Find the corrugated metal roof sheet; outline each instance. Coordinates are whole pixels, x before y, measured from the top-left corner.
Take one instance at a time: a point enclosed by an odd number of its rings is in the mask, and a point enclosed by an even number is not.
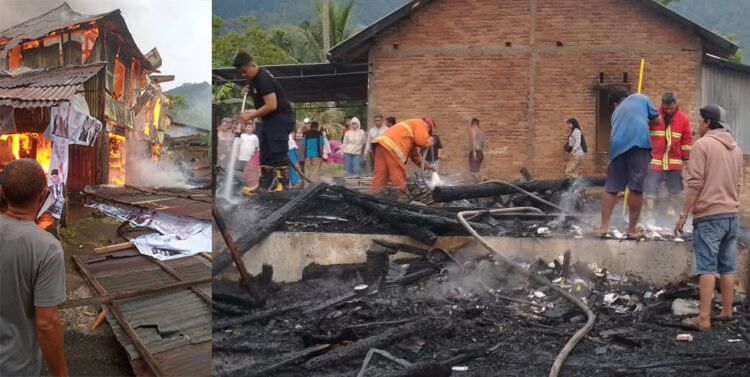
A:
[[[0,88],[10,88],[30,86],[33,87],[40,87],[61,86],[82,84],[102,69],[107,64],[102,62],[83,65],[69,65],[41,70],[35,70],[13,76],[0,78]]]
[[[141,61],[143,68],[149,71],[156,71],[149,60],[145,57],[136,44],[123,18],[119,9],[97,15],[85,15],[74,11],[66,2],[62,5],[34,18],[0,32],[0,50],[9,50],[26,41],[37,40],[52,32],[60,30],[77,25],[91,22],[112,21],[114,26],[113,31],[122,36],[121,41],[135,52]]]
[[[163,212],[178,216],[185,216],[203,220],[212,220],[211,209],[212,202],[209,190],[199,189],[169,189],[141,188],[135,188],[131,186],[116,186],[102,185],[100,186],[89,186],[84,190],[86,194],[110,201]]]
[[[105,67],[106,62],[86,65],[76,66],[65,66],[41,71],[36,70],[16,76],[0,78],[0,105],[4,105],[21,108],[25,108],[55,106],[61,102],[70,99],[81,86],[85,82]]]
[[[10,40],[4,46],[0,45],[4,49],[11,49],[25,40],[34,40],[40,38],[53,31],[82,23],[96,21],[107,16],[115,13],[119,13],[119,9],[114,11],[97,15],[85,15],[74,11],[67,3],[63,3],[62,5],[34,18],[0,32],[0,42],[4,39]]]
[[[158,293],[121,300],[115,302],[127,321],[167,375],[182,376],[211,376],[211,306],[190,290],[183,289]],[[135,248],[99,255],[87,255],[79,257],[84,266],[105,289],[111,292],[156,286],[175,282],[178,280],[154,263],[152,258],[142,255]],[[210,261],[200,256],[192,256],[163,262],[191,280],[210,277]],[[148,375],[152,373],[142,360],[139,353],[110,310],[107,310],[107,319],[119,341],[124,347],[132,362],[136,375]],[[211,283],[205,283],[196,287],[211,295]]]

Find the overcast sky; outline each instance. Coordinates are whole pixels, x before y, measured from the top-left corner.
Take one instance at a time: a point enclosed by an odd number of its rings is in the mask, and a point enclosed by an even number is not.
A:
[[[211,63],[211,0],[66,0],[74,11],[88,15],[105,13],[116,9],[120,9],[129,29],[141,51],[145,54],[153,47],[157,47],[162,57],[163,65],[158,69],[164,74],[175,74],[175,81],[162,84],[163,89],[167,90],[188,82],[192,83],[210,81]],[[63,0],[0,0],[0,31],[4,30],[48,11],[62,4]]]

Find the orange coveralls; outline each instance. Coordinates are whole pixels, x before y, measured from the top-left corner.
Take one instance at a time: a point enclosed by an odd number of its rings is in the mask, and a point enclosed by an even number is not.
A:
[[[409,119],[396,124],[388,129],[385,133],[373,140],[374,158],[374,169],[370,192],[373,193],[385,187],[389,178],[393,185],[403,192],[407,194],[406,163],[409,157],[420,167],[422,162],[418,147],[430,147],[432,142],[430,138],[429,125],[421,119]]]

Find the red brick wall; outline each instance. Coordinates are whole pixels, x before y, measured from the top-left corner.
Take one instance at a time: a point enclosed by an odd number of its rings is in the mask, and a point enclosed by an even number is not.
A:
[[[636,90],[640,58],[646,58],[643,92],[657,102],[664,91],[672,90],[678,93],[683,110],[693,119],[697,118],[701,48],[699,40],[665,18],[634,2],[618,0],[511,0],[493,1],[471,0],[436,0],[382,34],[373,46],[370,106],[374,112],[400,119],[428,116],[435,118],[445,148],[441,169],[456,172],[467,171],[469,119],[478,117],[487,135],[482,173],[486,178],[516,179],[521,167],[528,167],[537,178],[563,177],[567,155],[561,150],[566,136],[565,119],[576,117],[581,124],[591,152],[585,158],[580,171],[584,174],[603,174],[608,156],[596,153],[596,89],[600,71],[604,73],[605,83],[621,83],[623,72],[627,72],[632,89]]]

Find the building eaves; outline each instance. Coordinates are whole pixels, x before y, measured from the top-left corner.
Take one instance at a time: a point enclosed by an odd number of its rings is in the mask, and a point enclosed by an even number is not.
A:
[[[97,63],[79,66],[65,66],[42,70],[34,70],[15,76],[0,76],[0,105],[22,108],[29,108],[54,106],[63,101],[69,100],[76,92],[80,86],[103,69],[107,63]]]
[[[328,59],[333,62],[348,62],[364,60],[371,44],[377,36],[401,20],[435,0],[413,0],[394,11],[333,47],[327,53]],[[634,2],[645,6],[689,29],[698,35],[703,43],[705,52],[722,57],[728,58],[736,52],[739,46],[732,42],[674,11],[653,0],[619,0]]]

